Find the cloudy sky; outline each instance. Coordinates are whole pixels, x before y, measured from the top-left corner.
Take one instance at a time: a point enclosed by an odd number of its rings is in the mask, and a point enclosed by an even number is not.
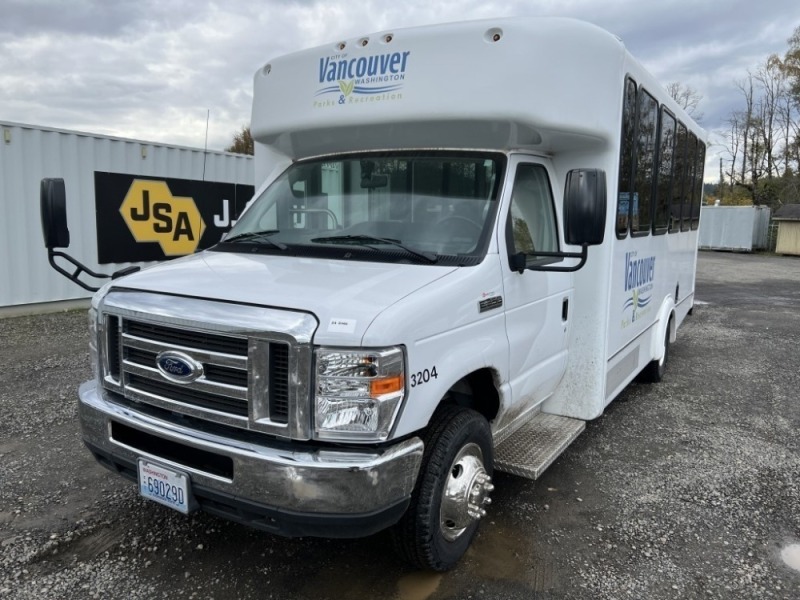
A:
[[[704,114],[703,125],[712,132],[711,143],[723,141],[712,134],[724,129],[727,116],[741,104],[734,81],[743,78],[771,53],[784,54],[787,39],[800,23],[800,0],[503,0],[411,0],[387,2],[376,0],[228,0],[221,2],[199,0],[0,0],[0,120],[84,131],[198,147],[204,144],[207,110],[210,114],[208,148],[223,149],[241,125],[249,123],[253,73],[270,59],[284,53],[386,29],[469,19],[525,15],[569,16],[584,19],[617,34],[663,85],[676,80],[692,87],[703,96],[699,109]],[[715,172],[716,153],[711,149],[707,174]]]

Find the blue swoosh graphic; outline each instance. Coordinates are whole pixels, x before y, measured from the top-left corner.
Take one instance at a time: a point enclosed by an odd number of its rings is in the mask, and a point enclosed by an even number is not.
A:
[[[397,85],[374,87],[370,87],[358,86],[354,87],[353,94],[362,95],[368,95],[384,93],[398,90],[402,88],[403,84],[397,84]],[[319,89],[314,95],[317,96],[333,93],[337,93],[341,94],[341,88],[338,86],[331,86]]]
[[[324,94],[335,92],[339,92],[341,91],[339,86],[338,85],[336,86],[332,86],[324,88],[321,89],[316,92],[315,96],[318,96]]]
[[[399,84],[397,85],[387,86],[371,88],[371,87],[356,86],[354,89],[354,93],[361,94],[373,94],[382,93],[399,90],[403,86]]]

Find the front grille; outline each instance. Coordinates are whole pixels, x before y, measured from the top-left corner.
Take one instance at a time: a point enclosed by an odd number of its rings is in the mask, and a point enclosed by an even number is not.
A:
[[[270,360],[269,378],[270,406],[270,413],[273,419],[283,423],[287,422],[288,418],[289,394],[289,371],[288,348],[286,344],[271,343],[269,352]]]
[[[119,325],[119,318],[112,316],[107,318],[107,327],[108,337],[107,346],[109,370],[113,378],[118,380],[120,372],[120,348]]]
[[[215,352],[243,356],[247,356],[248,348],[247,338],[229,336],[193,330],[187,330],[156,324],[133,321],[125,321],[126,332],[130,335],[148,339],[155,339],[171,346],[179,346],[195,348]]]
[[[190,388],[179,387],[165,380],[160,382],[155,380],[131,374],[127,378],[127,387],[131,389],[155,396],[171,399],[189,405],[239,416],[246,417],[248,413],[247,402],[205,392],[201,392]]]
[[[133,400],[207,419],[248,428],[249,418],[267,419],[269,423],[284,424],[288,422],[290,395],[290,346],[286,343],[251,339],[245,336],[183,328],[110,315],[108,322],[109,371],[120,392]],[[186,382],[179,382],[166,378],[158,368],[157,357],[164,351],[177,351],[203,366],[196,369],[196,379]],[[264,359],[254,364],[267,366],[266,374],[254,375],[249,368],[250,361]],[[264,410],[251,410],[250,403],[263,402]]]

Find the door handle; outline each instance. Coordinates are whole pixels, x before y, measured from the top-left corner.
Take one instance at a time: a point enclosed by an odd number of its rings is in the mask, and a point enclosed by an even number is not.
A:
[[[562,321],[565,322],[568,320],[569,304],[569,300],[568,298],[564,298],[562,302]]]

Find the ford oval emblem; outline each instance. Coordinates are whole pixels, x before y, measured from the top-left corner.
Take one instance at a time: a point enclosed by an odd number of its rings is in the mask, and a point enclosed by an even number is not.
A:
[[[189,383],[194,381],[203,375],[203,365],[185,353],[170,350],[159,353],[156,358],[156,365],[163,376],[171,381],[178,383]]]

